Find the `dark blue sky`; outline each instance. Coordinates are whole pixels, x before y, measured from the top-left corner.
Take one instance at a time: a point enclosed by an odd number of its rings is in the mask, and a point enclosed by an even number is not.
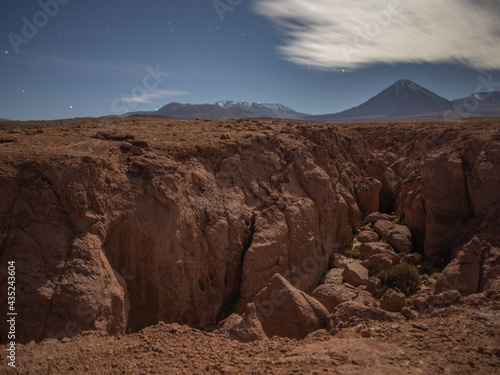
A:
[[[499,30],[488,24],[475,35],[468,34],[475,44],[460,44],[465,38],[459,34],[456,40],[445,39],[439,29],[424,28],[435,34],[426,36],[404,25],[411,25],[412,18],[433,17],[418,9],[399,10],[388,19],[383,18],[387,1],[371,1],[379,5],[381,19],[368,19],[365,14],[336,0],[322,0],[317,3],[303,0],[270,0],[266,2],[246,0],[195,0],[191,1],[129,0],[84,1],[80,0],[2,0],[0,16],[0,119],[29,120],[98,116],[136,110],[153,110],[173,101],[197,104],[227,100],[281,103],[301,112],[316,114],[337,112],[360,104],[401,78],[408,78],[448,99],[457,99],[471,94],[485,81],[500,81],[500,67],[491,61],[500,59],[492,43],[499,42]],[[349,27],[358,21],[367,27],[365,44],[356,43]],[[460,29],[473,23],[470,10],[458,9],[448,17],[457,18]],[[360,50],[349,60],[339,52],[349,44]],[[490,2],[488,13],[498,18],[498,2]],[[337,14],[351,21],[344,26],[335,19]]]

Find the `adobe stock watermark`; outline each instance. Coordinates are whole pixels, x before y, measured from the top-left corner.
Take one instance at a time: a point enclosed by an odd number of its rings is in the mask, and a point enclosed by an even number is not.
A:
[[[388,0],[386,9],[380,11],[375,14],[372,21],[364,25],[364,27],[360,28],[354,38],[352,45],[349,47],[342,47],[342,51],[347,61],[351,63],[353,54],[359,54],[364,49],[376,38],[382,33],[383,29],[391,24],[394,16],[400,14],[403,8],[401,0]]]
[[[161,71],[159,63],[154,69],[150,65],[145,68],[147,74],[143,77],[142,84],[134,87],[131,91],[129,96],[123,96],[114,100],[111,105],[111,110],[114,114],[118,114],[126,112],[129,112],[137,107],[139,103],[148,103],[149,99],[153,98],[153,93],[163,81],[167,77],[169,76],[169,73]]]
[[[11,32],[6,35],[15,53],[18,54],[20,45],[22,44],[26,45],[31,40],[37,36],[40,30],[48,24],[51,18],[55,18],[61,9],[61,5],[66,5],[72,0],[39,0],[38,3],[41,9],[33,14],[31,18],[25,17],[20,18],[22,22],[21,35]]]
[[[242,4],[244,0],[214,0],[213,3],[214,8],[217,13],[219,17],[221,22],[224,21],[225,17],[224,15],[228,12],[233,12],[236,8],[237,7]]]
[[[452,119],[456,120],[469,118],[475,114],[480,106],[480,102],[488,99],[492,96],[493,92],[500,90],[500,82],[494,82],[492,74],[487,74],[485,73],[477,77],[479,83],[476,87],[473,95],[468,97],[453,105],[453,108],[447,111],[443,115],[443,119]]]

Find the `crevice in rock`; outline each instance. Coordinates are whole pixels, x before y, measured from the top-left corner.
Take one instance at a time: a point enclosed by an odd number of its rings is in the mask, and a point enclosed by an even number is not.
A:
[[[217,323],[225,319],[229,316],[234,312],[236,312],[237,305],[241,298],[240,290],[243,272],[243,268],[244,258],[247,252],[252,245],[255,229],[256,214],[252,213],[248,227],[245,240],[243,242],[243,247],[240,260],[240,263],[238,267],[238,275],[239,275],[237,288],[235,288],[236,292],[226,298],[224,302],[219,311],[219,313],[216,319],[216,323]],[[227,280],[230,276],[228,273],[229,269],[226,269],[226,285],[229,285]]]
[[[470,181],[470,174],[467,170],[467,165],[466,161],[462,160],[462,167],[464,175],[464,182],[465,194],[467,201],[466,203],[467,207],[468,214],[466,218],[464,218],[464,223],[471,219],[474,215],[474,208],[472,203],[472,199],[470,195],[469,183]]]
[[[243,249],[241,257],[242,257],[242,264],[244,259],[244,258],[249,248],[251,247],[253,240],[255,229],[256,214],[254,212],[251,217],[251,219],[249,227],[247,236],[243,244]]]

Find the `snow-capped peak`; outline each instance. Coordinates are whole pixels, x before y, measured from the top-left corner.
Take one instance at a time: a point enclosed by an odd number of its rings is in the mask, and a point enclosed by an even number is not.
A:
[[[290,108],[280,104],[274,103],[247,102],[225,101],[219,101],[215,104],[223,108],[229,108],[240,107],[248,109],[262,116],[266,117],[289,118],[295,118],[299,114]]]

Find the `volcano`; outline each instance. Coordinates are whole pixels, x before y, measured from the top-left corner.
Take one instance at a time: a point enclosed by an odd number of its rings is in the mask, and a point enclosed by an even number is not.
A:
[[[366,102],[358,106],[339,113],[315,116],[312,116],[307,119],[318,121],[337,121],[390,120],[437,118],[442,117],[444,113],[452,108],[452,103],[448,100],[439,96],[406,78],[397,82]]]

